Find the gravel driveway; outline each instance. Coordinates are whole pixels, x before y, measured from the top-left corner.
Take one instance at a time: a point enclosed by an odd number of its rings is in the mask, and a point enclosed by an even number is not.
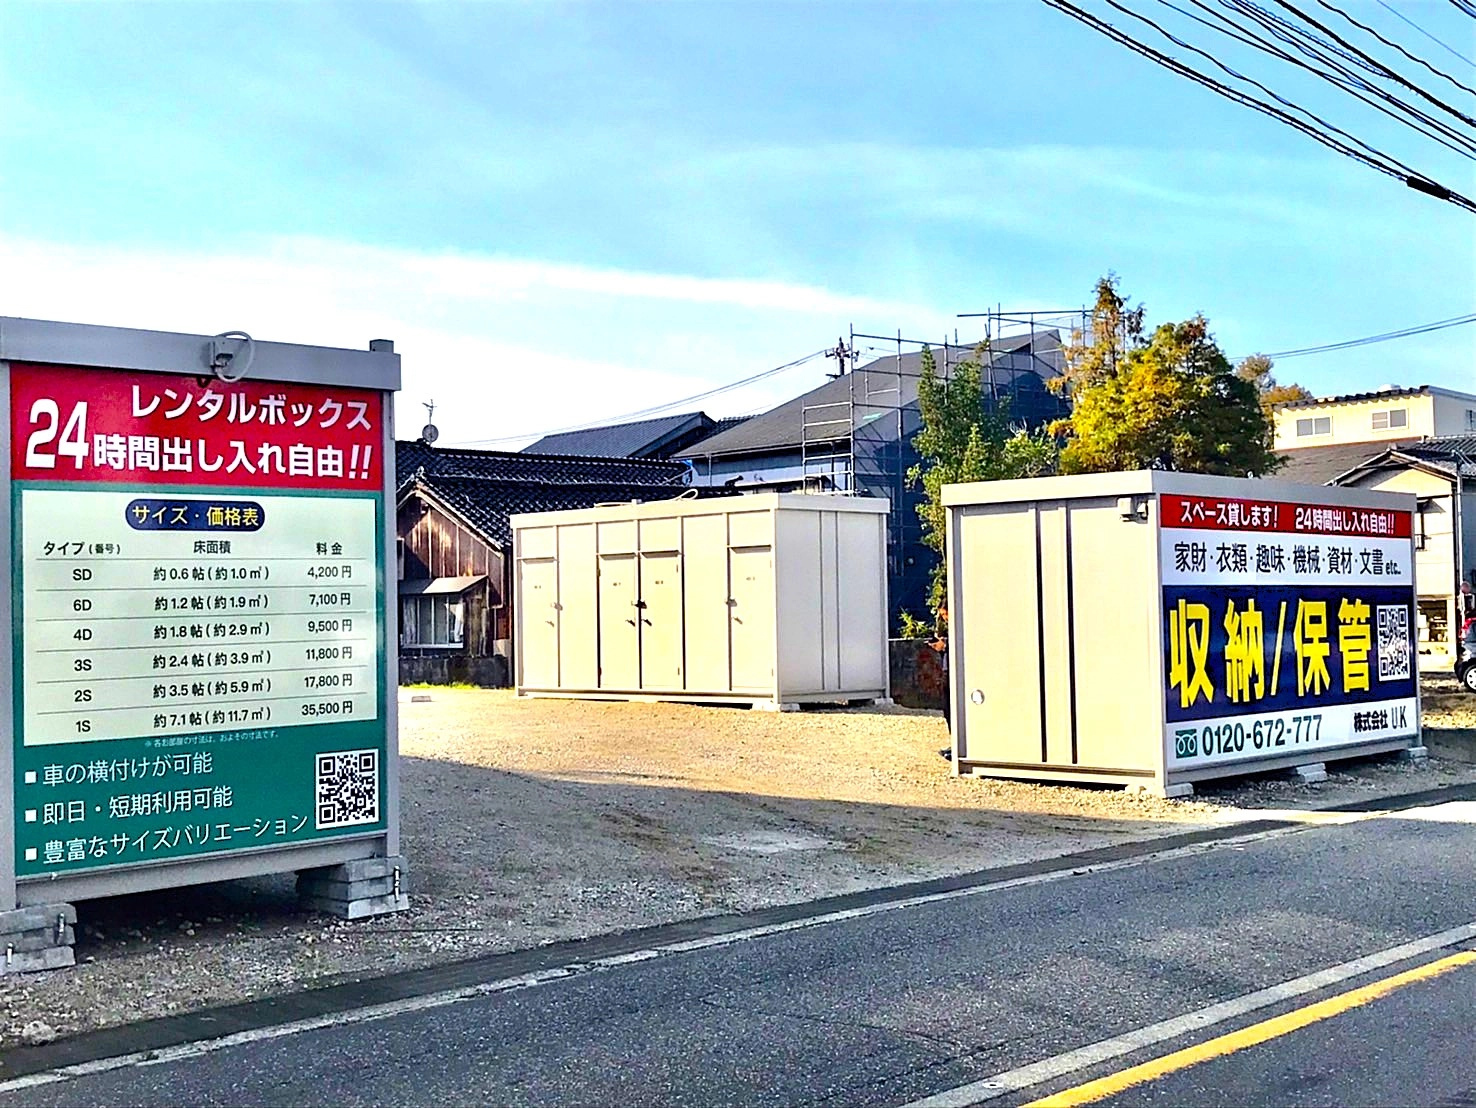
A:
[[[0,1045],[44,1039],[96,1027],[564,939],[964,872],[1249,818],[1269,809],[1308,808],[1476,779],[1476,766],[1440,761],[1420,769],[1387,760],[1347,764],[1319,787],[1263,778],[1218,788],[1187,802],[1109,790],[954,778],[940,752],[949,744],[937,712],[869,708],[777,714],[711,707],[518,699],[501,691],[434,689],[401,691],[403,823],[412,911],[351,925],[296,910],[290,878],[272,878],[82,903],[75,970],[0,980]],[[1426,693],[1427,727],[1476,727],[1476,700],[1446,685]]]

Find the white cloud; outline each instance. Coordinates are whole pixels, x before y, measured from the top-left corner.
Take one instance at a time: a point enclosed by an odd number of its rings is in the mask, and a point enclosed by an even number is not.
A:
[[[268,340],[362,348],[373,338],[393,338],[402,357],[404,385],[396,411],[402,434],[414,433],[424,420],[422,402],[434,400],[444,442],[498,439],[505,449],[548,429],[607,420],[743,378],[826,346],[851,323],[882,334],[898,327],[940,334],[948,317],[929,309],[781,282],[624,271],[513,258],[410,251],[295,237],[216,252],[133,247],[79,248],[20,238],[0,238],[0,299],[4,314],[206,334],[238,328]],[[713,400],[714,415],[764,408],[820,382],[826,363],[820,361]]]

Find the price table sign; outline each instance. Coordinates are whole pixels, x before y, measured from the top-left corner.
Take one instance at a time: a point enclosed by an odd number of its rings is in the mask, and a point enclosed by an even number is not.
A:
[[[377,389],[13,362],[9,366],[15,872],[17,879],[253,850],[384,831],[386,824],[385,393]]]

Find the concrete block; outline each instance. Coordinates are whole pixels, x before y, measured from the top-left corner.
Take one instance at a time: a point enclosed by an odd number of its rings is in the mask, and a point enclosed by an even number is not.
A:
[[[1399,760],[1419,765],[1427,765],[1429,758],[1429,751],[1427,747],[1421,745],[1408,748],[1399,752]]]
[[[351,900],[309,897],[300,900],[301,907],[349,920],[361,919],[408,910],[409,904],[408,897],[402,894],[397,897],[392,895]]]
[[[60,946],[71,948],[75,942],[75,933],[73,928],[69,926],[64,930],[62,943],[58,943],[54,927],[0,936],[0,954],[7,949],[12,949],[17,952],[34,952]]]
[[[366,897],[392,894],[395,890],[392,876],[349,882],[323,879],[304,875],[298,879],[297,888],[300,895],[337,899],[358,899]],[[406,891],[402,880],[400,892]]]
[[[1182,782],[1177,784],[1167,785],[1155,790],[1160,795],[1166,798],[1183,798],[1192,796],[1194,792],[1194,784],[1187,782]]]
[[[1317,783],[1325,781],[1328,777],[1325,763],[1318,762],[1297,766],[1288,771],[1288,775],[1301,783]]]
[[[407,870],[403,856],[359,860],[300,872],[297,884],[299,903],[305,909],[327,913],[345,919],[359,919],[408,909],[409,905],[404,878]],[[394,873],[397,868],[401,872],[397,893]]]
[[[1470,728],[1426,728],[1422,737],[1426,746],[1413,747],[1411,751],[1428,748],[1428,753],[1441,759],[1476,764],[1476,727]]]
[[[0,936],[49,927],[54,929],[58,915],[62,916],[67,924],[75,924],[77,919],[75,906],[67,903],[46,905],[37,905],[0,912]]]
[[[75,964],[74,953],[76,910],[70,903],[46,904],[0,912],[0,973],[38,972],[69,967]]]
[[[401,856],[358,859],[332,866],[300,871],[299,877],[320,880],[351,882],[391,876],[397,867],[405,874],[407,868]]]
[[[0,974],[38,972],[68,968],[76,965],[72,946],[50,946],[42,950],[22,952],[17,950],[7,955],[0,951]]]

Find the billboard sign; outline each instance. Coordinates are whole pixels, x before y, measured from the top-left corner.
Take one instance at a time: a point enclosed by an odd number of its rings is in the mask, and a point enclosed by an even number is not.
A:
[[[386,831],[385,395],[372,389],[15,363],[10,364],[10,467],[15,873],[21,879],[246,851]]]
[[[1210,496],[1161,494],[1159,538],[1167,765],[1170,770],[1305,754],[1315,762],[1321,751],[1418,735],[1412,514],[1408,511]]]

